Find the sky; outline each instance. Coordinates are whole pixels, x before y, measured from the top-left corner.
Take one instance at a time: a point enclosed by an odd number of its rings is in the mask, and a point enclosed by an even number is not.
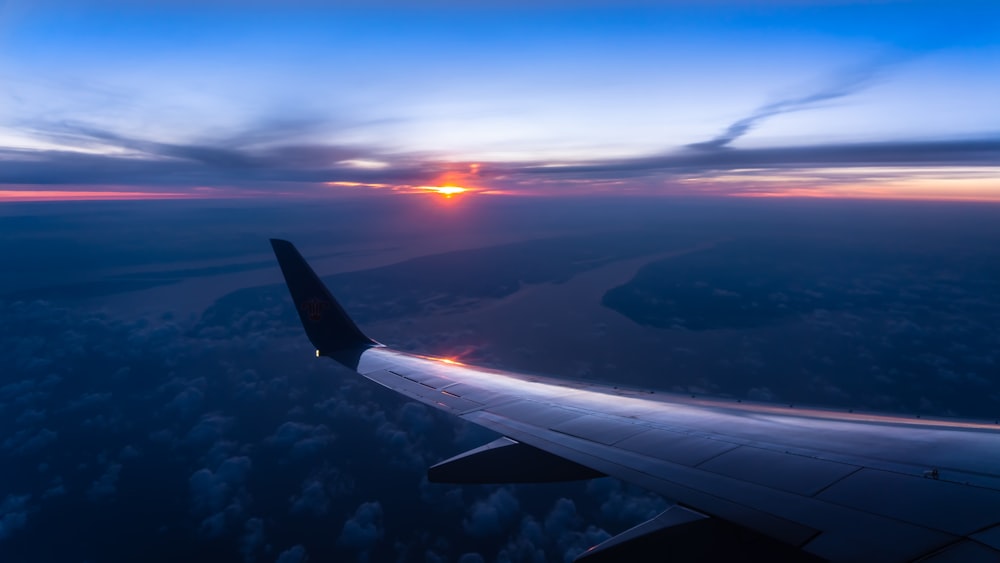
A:
[[[0,11],[0,200],[261,197],[314,197],[376,189],[405,192],[449,185],[489,195],[575,195],[600,193],[737,196],[790,196],[1000,200],[1000,4],[984,1],[804,1],[612,2],[447,2],[165,2],[5,0]]]

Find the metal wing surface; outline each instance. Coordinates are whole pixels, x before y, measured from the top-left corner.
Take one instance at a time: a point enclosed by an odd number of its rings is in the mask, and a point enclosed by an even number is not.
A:
[[[634,391],[466,366],[449,360],[405,354],[374,343],[361,333],[289,242],[271,240],[307,334],[321,356],[329,356],[385,387],[503,435],[506,442],[490,444],[432,468],[431,473],[470,483],[498,479],[496,459],[515,459],[522,472],[509,475],[511,481],[531,480],[533,469],[539,481],[609,475],[652,490],[675,502],[689,518],[657,517],[667,526],[707,517],[732,523],[824,559],[836,561],[1000,561],[1000,427],[995,422],[945,421],[700,399],[690,396]]]

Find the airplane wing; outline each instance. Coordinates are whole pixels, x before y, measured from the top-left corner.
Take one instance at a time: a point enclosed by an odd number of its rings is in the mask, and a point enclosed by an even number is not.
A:
[[[272,239],[272,245],[307,334],[320,356],[329,356],[367,378],[408,397],[497,432],[504,438],[431,467],[428,477],[433,481],[474,483],[559,481],[609,475],[656,492],[677,503],[663,514],[588,551],[580,559],[596,558],[650,533],[699,521],[720,520],[786,544],[818,558],[836,561],[1000,562],[1000,426],[997,422],[947,421],[702,399],[691,396],[636,391],[472,367],[444,359],[401,353],[372,341],[359,330],[290,242]]]

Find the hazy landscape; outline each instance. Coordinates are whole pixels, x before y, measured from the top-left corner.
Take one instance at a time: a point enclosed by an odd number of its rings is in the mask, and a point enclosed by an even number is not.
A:
[[[268,250],[268,236],[294,239],[368,333],[387,344],[474,363],[636,387],[785,403],[991,419],[1000,416],[998,245],[1000,208],[957,205],[933,209],[921,204],[764,205],[757,201],[533,200],[527,213],[521,203],[453,202],[444,221],[401,223],[395,233],[355,225],[428,212],[439,202],[417,198],[392,207],[368,200],[309,207],[221,205],[194,222],[182,204],[175,210],[143,203],[92,204],[88,209],[25,206],[6,209],[0,224],[6,270],[2,294],[0,420],[7,431],[0,448],[4,478],[0,555],[8,561],[212,558],[219,561],[331,559],[512,560],[563,559],[656,513],[667,501],[610,480],[551,486],[454,487],[426,483],[426,466],[491,439],[491,435],[429,410],[313,357]],[[590,221],[596,208],[609,220],[604,225]],[[43,541],[59,529],[60,542]],[[478,213],[491,219],[468,225]],[[340,219],[353,236],[341,236]]]

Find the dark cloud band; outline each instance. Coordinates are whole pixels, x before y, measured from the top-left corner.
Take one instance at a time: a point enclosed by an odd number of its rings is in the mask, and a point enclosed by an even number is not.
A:
[[[117,185],[142,186],[150,190],[214,186],[267,190],[272,186],[307,191],[319,183],[340,182],[387,185],[425,185],[465,164],[445,162],[428,155],[405,153],[390,154],[372,147],[295,143],[259,142],[259,132],[247,138],[235,137],[214,143],[188,144],[149,142],[76,125],[67,125],[49,135],[64,142],[72,137],[80,146],[103,146],[103,153],[60,150],[0,149],[0,185],[37,186],[42,190],[57,186]],[[568,163],[528,162],[482,163],[478,169],[480,181],[489,188],[492,181],[509,186],[512,179],[535,177],[600,180],[669,175],[691,177],[741,169],[765,169],[780,170],[814,168],[890,167],[1000,167],[1000,138],[873,142],[756,148],[731,148],[722,143],[678,150],[650,156]],[[378,166],[358,166],[363,161],[374,162]]]

